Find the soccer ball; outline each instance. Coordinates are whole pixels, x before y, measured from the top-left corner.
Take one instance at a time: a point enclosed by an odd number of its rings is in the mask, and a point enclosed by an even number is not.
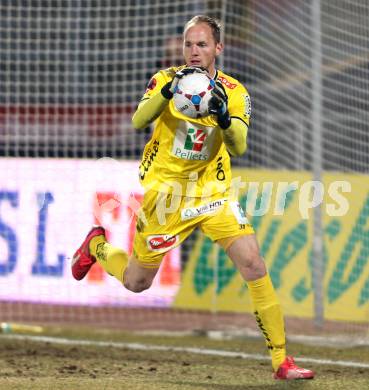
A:
[[[208,115],[208,104],[211,97],[211,92],[213,89],[216,82],[204,73],[192,73],[182,77],[179,81],[173,97],[174,105],[177,111],[191,118],[200,118]]]

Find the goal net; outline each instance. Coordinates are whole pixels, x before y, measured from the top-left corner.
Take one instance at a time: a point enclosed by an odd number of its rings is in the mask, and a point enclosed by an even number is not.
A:
[[[367,331],[369,319],[369,248],[368,241],[369,193],[368,175],[369,119],[369,4],[363,0],[277,0],[140,1],[96,0],[90,1],[52,0],[13,1],[3,0],[0,4],[0,276],[0,321],[32,321],[42,323],[88,323],[132,329],[241,329],[254,326],[250,299],[246,286],[223,251],[196,230],[184,244],[167,255],[152,288],[139,295],[127,291],[96,265],[83,282],[73,281],[70,271],[70,257],[93,223],[105,224],[111,243],[130,251],[135,228],[135,212],[142,199],[142,190],[137,180],[137,168],[143,147],[150,137],[151,128],[136,132],[131,125],[131,117],[149,79],[158,69],[181,64],[181,36],[184,23],[196,14],[206,14],[219,18],[224,27],[225,50],[218,63],[219,67],[245,84],[252,98],[252,118],[246,155],[233,159],[234,174],[246,183],[239,198],[256,230],[261,249],[287,318],[288,329],[292,332],[326,331],[359,335]]]

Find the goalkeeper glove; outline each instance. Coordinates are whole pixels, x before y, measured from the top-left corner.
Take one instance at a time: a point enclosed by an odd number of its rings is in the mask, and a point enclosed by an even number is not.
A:
[[[172,80],[165,84],[161,90],[162,95],[167,99],[171,99],[176,91],[179,80],[186,75],[194,73],[202,73],[207,74],[207,70],[201,67],[187,67],[176,72]]]
[[[208,110],[209,114],[216,115],[219,126],[224,130],[228,128],[231,123],[231,119],[228,110],[228,98],[224,88],[220,81],[216,81],[214,88],[211,92],[212,96],[210,100],[209,99]]]

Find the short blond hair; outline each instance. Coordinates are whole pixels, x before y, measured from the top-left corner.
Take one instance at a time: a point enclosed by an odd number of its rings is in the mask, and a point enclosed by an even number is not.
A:
[[[190,26],[202,23],[206,24],[211,28],[213,37],[216,43],[220,43],[221,41],[221,25],[220,21],[214,18],[204,15],[196,15],[185,24],[183,33],[187,32],[186,31]]]

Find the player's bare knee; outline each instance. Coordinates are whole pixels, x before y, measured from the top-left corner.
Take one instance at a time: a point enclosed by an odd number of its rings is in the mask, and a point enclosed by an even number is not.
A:
[[[240,269],[241,273],[251,274],[256,278],[260,278],[264,276],[266,272],[266,267],[263,259],[260,255],[260,254],[256,252],[254,253],[245,254],[243,261],[239,262],[238,261],[238,266]]]
[[[251,269],[254,274],[255,277],[258,278],[265,276],[266,272],[266,267],[264,262],[261,258],[260,260],[262,260],[252,264],[252,268]]]
[[[137,293],[139,293],[150,288],[152,282],[145,279],[141,279],[133,282],[128,280],[125,280],[123,283],[124,287],[130,291]]]
[[[235,259],[240,266],[250,268],[256,268],[260,266],[260,265],[264,263],[263,259],[257,247],[253,248],[254,247],[250,247],[246,249],[248,250],[244,250],[236,254]]]

